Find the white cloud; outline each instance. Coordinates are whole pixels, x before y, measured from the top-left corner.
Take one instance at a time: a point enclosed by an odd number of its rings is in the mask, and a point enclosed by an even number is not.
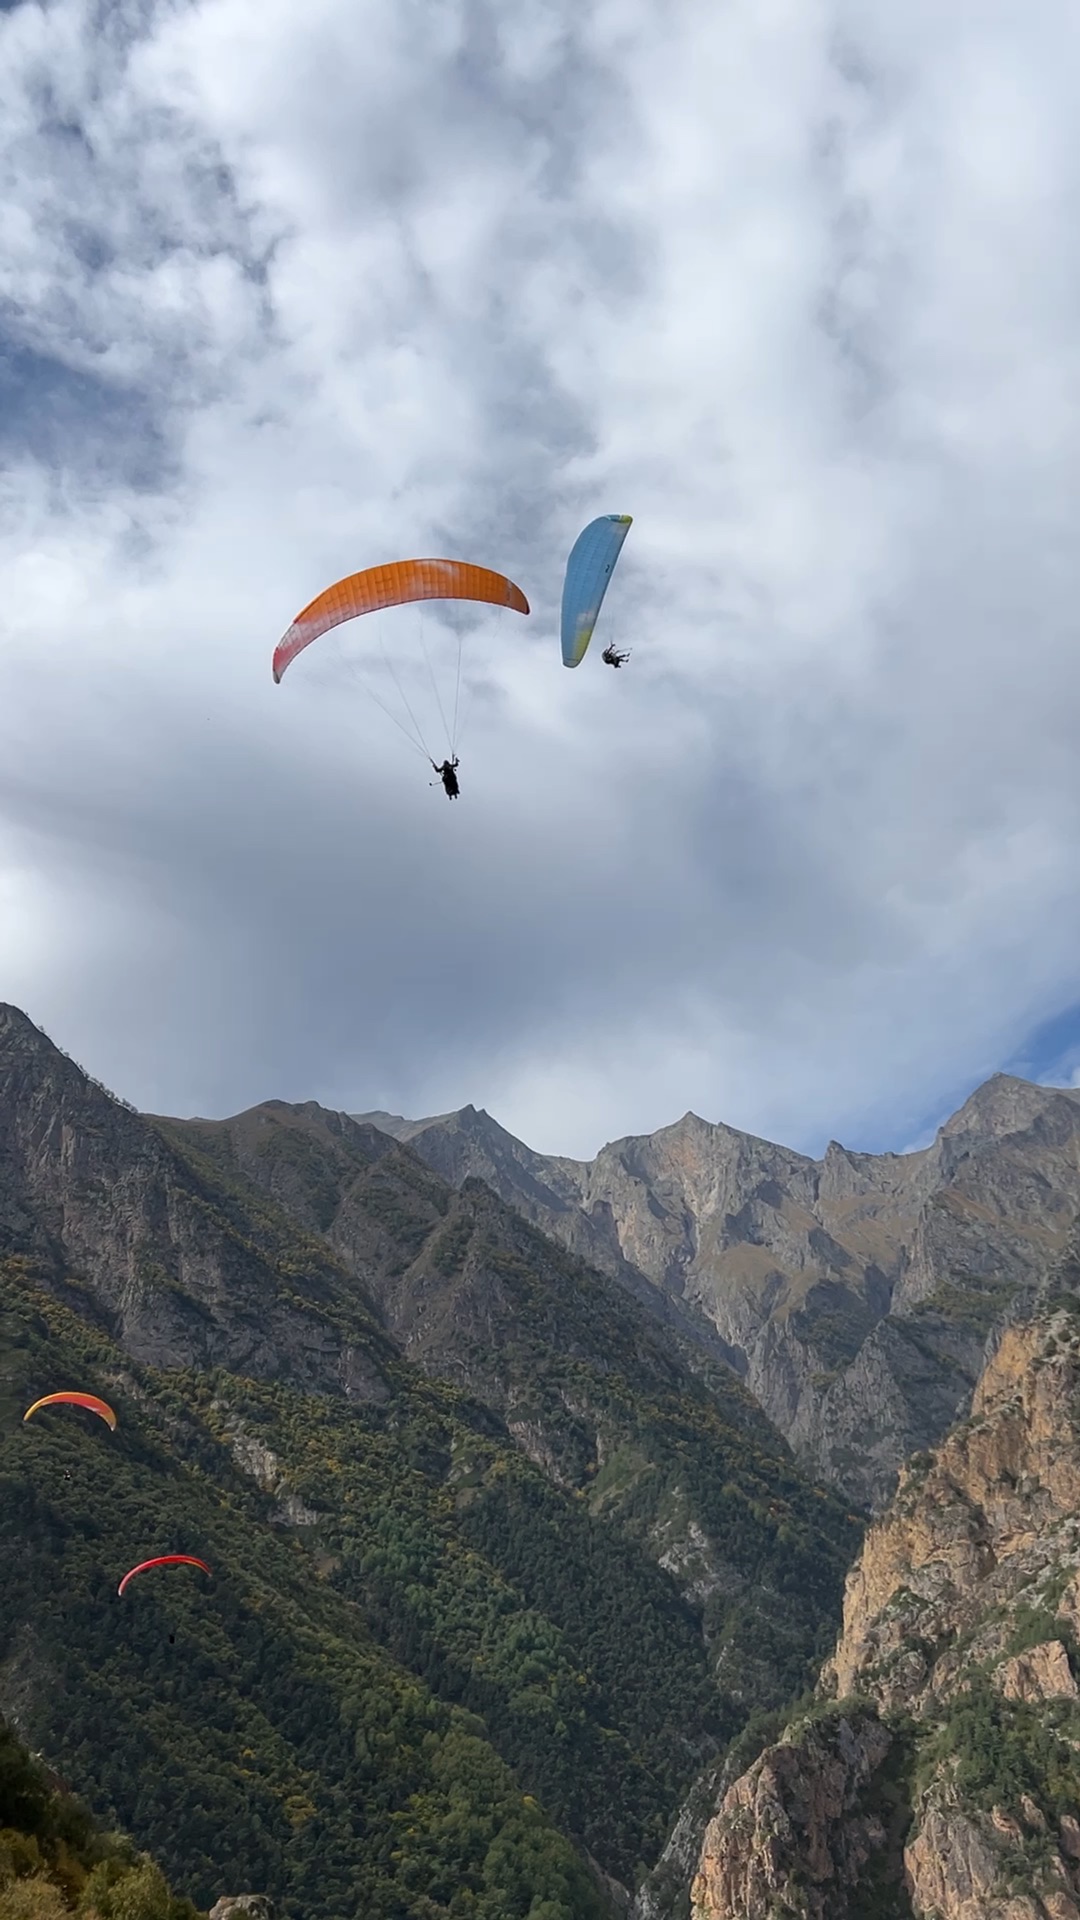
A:
[[[536,1146],[575,1153],[694,1110],[803,1146],[910,1141],[956,1088],[992,1070],[1074,999],[1078,932],[1078,337],[1074,10],[764,4],[539,4],[526,12],[380,1],[112,9],[109,35],[79,0],[0,13],[0,179],[7,215],[0,279],[5,698],[0,714],[0,988],[119,1091],[155,1109],[222,1111],[271,1094],[416,1113],[482,1103]],[[370,559],[459,550],[519,579],[535,614],[481,620],[467,638],[461,803],[448,807],[411,747],[362,695],[352,667],[371,646],[360,627],[326,640],[272,686],[272,644],[319,587]],[[560,668],[555,635],[563,558],[581,523],[602,510],[635,514],[603,621],[634,653],[625,673]],[[416,614],[387,614],[381,634],[438,735]],[[457,627],[427,608],[422,630],[453,696]]]

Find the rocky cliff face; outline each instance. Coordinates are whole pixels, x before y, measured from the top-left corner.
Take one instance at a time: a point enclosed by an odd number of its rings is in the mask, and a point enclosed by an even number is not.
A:
[[[388,1394],[386,1370],[396,1355],[370,1301],[324,1244],[290,1227],[283,1217],[260,1216],[247,1202],[200,1178],[151,1125],[111,1096],[65,1056],[18,1010],[0,1005],[0,1251],[27,1259],[60,1298],[111,1335],[137,1360],[164,1367],[221,1365],[255,1377],[286,1379],[303,1390],[340,1392],[359,1400],[378,1401]]]
[[[707,1321],[751,1389],[807,1466],[867,1505],[881,1505],[906,1455],[940,1437],[966,1404],[986,1354],[987,1339],[1058,1254],[1080,1205],[1080,1096],[998,1075],[977,1091],[926,1150],[903,1156],[853,1153],[832,1142],[821,1162],[691,1115],[654,1135],[611,1143],[590,1163],[536,1155],[474,1108],[420,1123],[373,1115],[455,1185],[478,1176],[525,1216],[628,1286],[660,1288],[683,1308],[685,1332]]]
[[[867,1792],[893,1744],[888,1730],[870,1714],[855,1714],[808,1727],[801,1737],[768,1748],[752,1768],[731,1786],[709,1827],[691,1890],[693,1920],[760,1920],[782,1911],[818,1920],[860,1911],[851,1901],[867,1878],[867,1869],[886,1846],[886,1829]]]
[[[917,1920],[1080,1920],[1080,1299],[1065,1294],[1007,1332],[977,1385],[970,1419],[904,1472],[895,1500],[870,1531],[847,1584],[842,1636],[822,1675],[817,1701],[725,1793],[707,1830],[691,1891],[693,1920],[766,1920],[779,1912],[819,1920],[906,1914]]]
[[[1071,1635],[1080,1623],[1080,1318],[1063,1306],[1049,1316],[1008,1329],[976,1388],[970,1418],[951,1433],[933,1455],[917,1457],[904,1470],[889,1512],[872,1527],[846,1586],[843,1635],[823,1673],[822,1686],[836,1696],[870,1692],[880,1705],[918,1712],[954,1693],[973,1664],[986,1662],[1007,1697],[1016,1697],[1056,1675],[1055,1698],[1079,1698],[1064,1645],[1051,1629],[1056,1621]],[[1048,1638],[1016,1658],[1008,1658],[1018,1607],[1048,1627]]]

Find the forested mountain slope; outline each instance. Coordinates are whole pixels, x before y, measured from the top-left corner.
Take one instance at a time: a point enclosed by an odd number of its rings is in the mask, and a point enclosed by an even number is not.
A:
[[[192,1903],[172,1895],[159,1867],[145,1854],[141,1856],[121,1835],[101,1833],[57,1777],[34,1758],[0,1718],[0,1911],[6,1920],[65,1920],[66,1915],[98,1916],[100,1920],[199,1920]]]
[[[0,1659],[0,1706],[102,1816],[153,1849],[177,1887],[204,1905],[225,1885],[265,1888],[292,1916],[598,1920],[654,1858],[689,1782],[754,1703],[788,1696],[829,1641],[857,1531],[834,1499],[809,1485],[735,1377],[694,1374],[648,1312],[477,1188],[457,1196],[407,1151],[338,1117],[283,1109],[266,1153],[239,1142],[248,1122],[197,1127],[144,1120],[96,1086],[15,1009],[0,1009]],[[104,1393],[121,1416],[115,1435],[76,1409],[20,1420],[31,1400],[59,1384]],[[118,1601],[117,1578],[138,1559],[163,1551],[198,1552],[214,1569],[212,1582],[186,1568],[142,1576]]]
[[[675,1576],[685,1597],[700,1611],[719,1679],[740,1705],[753,1706],[789,1696],[805,1681],[813,1654],[824,1652],[835,1567],[854,1550],[857,1529],[840,1504],[812,1488],[795,1467],[787,1448],[730,1368],[702,1361],[692,1370],[652,1317],[609,1280],[531,1228],[476,1180],[456,1193],[404,1148],[340,1115],[274,1102],[225,1122],[158,1122],[171,1141],[224,1178],[256,1183],[309,1231],[317,1226],[364,1287],[410,1360],[497,1410],[518,1444],[558,1487],[585,1501],[591,1515],[607,1518]]]

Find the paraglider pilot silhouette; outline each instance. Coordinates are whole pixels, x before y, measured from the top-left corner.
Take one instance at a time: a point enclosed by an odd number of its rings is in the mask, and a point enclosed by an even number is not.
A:
[[[510,609],[527,616],[530,605],[519,588],[505,576],[468,562],[431,558],[388,563],[343,578],[315,598],[295,619],[274,650],[272,669],[274,682],[278,684],[292,661],[315,639],[344,623],[391,607],[429,600],[457,600]],[[430,763],[450,800],[459,797],[458,760],[454,748],[457,717],[457,696],[455,691],[454,730],[448,728],[451,757],[438,764],[431,757],[395,674],[394,679],[411,725],[407,725],[388,709],[383,709]]]
[[[610,642],[601,655],[604,662],[617,669],[621,667],[630,656],[630,650],[619,650]]]
[[[441,765],[431,762],[433,769],[442,781],[447,797],[452,799],[458,797],[460,791],[457,777],[458,759],[456,754],[452,760],[446,759]]]

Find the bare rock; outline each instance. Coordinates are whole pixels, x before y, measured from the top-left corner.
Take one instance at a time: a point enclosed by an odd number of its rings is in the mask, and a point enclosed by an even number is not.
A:
[[[1080,1698],[1080,1692],[1072,1673],[1066,1649],[1060,1641],[1053,1640],[1005,1661],[996,1671],[995,1680],[1005,1698],[1029,1701],[1047,1700],[1055,1698]]]
[[[799,1889],[799,1912],[808,1920],[820,1920],[858,1910],[846,1904],[871,1856],[884,1846],[886,1835],[878,1817],[859,1809],[860,1797],[891,1747],[891,1735],[874,1717],[865,1714],[814,1723],[789,1740],[766,1749],[754,1766],[730,1787],[707,1830],[690,1897],[693,1920],[766,1920]]]

